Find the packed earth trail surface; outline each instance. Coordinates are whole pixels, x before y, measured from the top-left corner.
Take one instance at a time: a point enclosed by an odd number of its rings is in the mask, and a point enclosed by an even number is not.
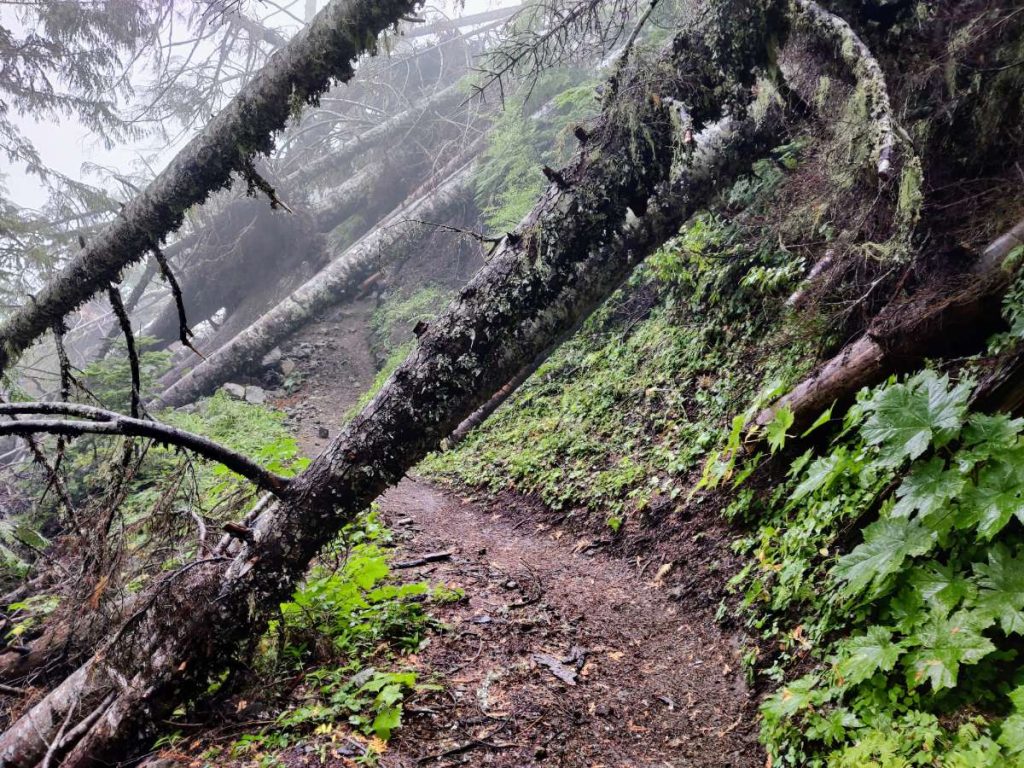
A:
[[[435,635],[412,660],[422,682],[437,682],[441,688],[407,700],[403,720],[380,762],[389,768],[468,765],[586,768],[744,768],[765,765],[757,740],[756,707],[744,680],[738,642],[714,622],[717,599],[693,599],[703,585],[685,582],[707,566],[679,560],[670,581],[655,548],[626,557],[607,553],[610,532],[583,532],[529,500],[507,493],[494,499],[467,489],[441,487],[420,477],[408,477],[381,499],[380,508],[399,545],[392,562],[405,564],[433,553],[444,559],[395,571],[403,579],[464,590],[465,599],[431,609],[449,630]],[[300,389],[284,404],[306,455],[318,454],[346,411],[372,380],[373,370],[363,330],[369,302],[310,327],[290,348],[312,351],[299,365],[306,375]],[[341,356],[349,363],[337,368],[331,359]],[[725,547],[720,540],[706,546]]]

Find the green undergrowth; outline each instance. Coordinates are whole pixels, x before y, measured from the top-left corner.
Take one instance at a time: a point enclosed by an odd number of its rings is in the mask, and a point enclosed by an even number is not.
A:
[[[362,410],[377,394],[393,372],[405,359],[414,347],[414,329],[418,323],[429,323],[444,307],[451,298],[451,292],[438,285],[428,284],[416,290],[400,290],[388,296],[376,309],[371,319],[371,348],[379,358],[379,369],[369,388],[361,394],[357,401],[345,414],[344,421],[350,420]]]
[[[749,564],[734,579],[751,628],[775,647],[763,673],[780,686],[762,705],[762,736],[776,766],[932,766],[967,767],[1024,765],[1024,673],[1019,656],[1024,617],[1024,420],[970,411],[971,382],[927,371],[859,393],[857,404],[845,415],[839,435],[822,451],[808,451],[793,462],[787,478],[764,498],[745,490],[731,506],[731,515],[757,521],[756,532],[735,544]]]
[[[808,434],[792,435],[793,415],[783,408],[766,431],[766,450],[741,461],[751,417],[806,372],[819,349],[836,346],[827,305],[789,314],[781,302],[798,284],[808,265],[785,242],[854,240],[821,215],[774,218],[770,200],[785,199],[789,174],[800,166],[803,147],[798,141],[762,162],[713,209],[696,217],[535,373],[490,419],[453,450],[428,457],[420,471],[461,484],[537,495],[549,508],[583,513],[616,529],[662,523],[665,498],[675,510],[714,497],[725,503],[746,567],[729,582],[735,597],[722,603],[721,614],[745,624],[757,641],[746,658],[764,693],[761,736],[773,766],[853,768],[1024,766],[1024,674],[1019,659],[1024,617],[1024,420],[971,411],[971,364],[963,361],[956,377],[928,370],[863,391],[843,419],[825,412]],[[995,340],[998,352],[1019,344],[1024,291],[1016,284],[1004,306],[1012,330]],[[889,253],[863,246],[859,258],[886,263]],[[796,436],[819,446],[793,460]]]
[[[571,131],[574,126],[597,115],[599,104],[595,95],[596,78],[578,71],[556,70],[544,74],[530,89],[509,98],[489,134],[481,165],[476,174],[476,200],[490,231],[501,232],[513,229],[532,208],[548,183],[541,170],[543,166],[560,167],[571,158],[577,142]]]
[[[793,381],[807,367],[809,355],[801,336],[780,329],[782,299],[802,275],[802,259],[782,246],[776,237],[751,236],[750,229],[723,213],[705,213],[694,218],[678,237],[651,258],[620,291],[584,324],[486,423],[452,451],[433,455],[420,467],[423,472],[494,490],[509,489],[538,496],[550,509],[586,510],[617,530],[632,516],[645,514],[666,500],[681,507],[694,474],[728,428],[737,403],[752,401],[764,392]],[[737,184],[723,204],[756,211],[784,180],[800,148],[788,145],[755,166],[755,172]]]
[[[98,523],[106,528],[105,547],[121,553],[124,573],[117,583],[101,572],[90,574],[93,582],[70,585],[92,591],[94,598],[142,589],[155,572],[170,570],[195,559],[201,546],[213,546],[222,523],[239,518],[261,494],[249,481],[216,462],[208,461],[174,447],[148,441],[85,435],[66,444],[60,463],[64,483],[76,512],[73,520],[56,492],[39,493],[40,476],[28,476],[24,482],[24,494],[35,501],[26,512],[0,520],[0,578],[11,585],[32,572],[33,564],[57,533],[93,529]],[[187,409],[152,414],[162,422],[204,436],[249,457],[271,471],[291,477],[308,464],[284,423],[284,414],[271,408],[233,399],[221,392]],[[122,382],[128,376],[126,361],[116,355],[85,369],[79,400],[128,411],[130,394]],[[12,632],[22,634],[29,631],[58,606],[60,594],[44,594],[35,602],[11,606]],[[143,353],[143,384],[153,384],[166,364],[166,357],[160,353]],[[43,445],[50,456],[57,455],[56,439],[47,438]],[[201,542],[201,531],[206,530],[205,544]]]
[[[400,583],[393,579],[388,565],[391,534],[373,509],[345,528],[336,543],[322,554],[290,601],[281,605],[279,614],[258,644],[254,664],[260,697],[266,698],[277,680],[300,678],[290,693],[280,692],[282,703],[268,725],[225,744],[217,744],[204,751],[206,761],[228,756],[265,766],[284,765],[283,751],[297,745],[312,745],[324,761],[339,739],[354,734],[363,737],[352,742],[363,750],[358,762],[373,765],[393,732],[402,725],[403,703],[411,694],[436,688],[421,679],[412,655],[426,644],[429,632],[442,628],[429,614],[430,605],[461,598],[460,594],[444,587],[431,588],[426,582]],[[160,746],[175,745],[180,736],[167,737]]]

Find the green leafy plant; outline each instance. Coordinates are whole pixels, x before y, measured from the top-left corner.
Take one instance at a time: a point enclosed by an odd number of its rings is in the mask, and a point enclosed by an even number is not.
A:
[[[764,702],[762,736],[776,765],[985,766],[1022,765],[1018,685],[1024,678],[1017,651],[1024,621],[1024,420],[969,411],[972,384],[927,371],[862,392],[831,449],[820,457],[807,453],[794,462],[790,481],[769,497],[758,533],[737,545],[753,559],[732,583],[743,591],[751,625],[783,645],[784,652],[769,674],[784,678],[787,662],[809,656],[817,660],[816,670],[783,684]],[[851,527],[859,527],[859,542],[840,555]]]
[[[292,702],[268,727],[237,740],[230,751],[237,755],[279,751],[309,735],[332,730],[339,723],[346,723],[362,734],[386,741],[401,724],[404,699],[412,693],[435,687],[420,682],[414,669],[402,668],[402,656],[420,648],[429,629],[438,627],[426,610],[429,599],[444,602],[462,597],[457,591],[441,588],[433,592],[425,582],[399,584],[391,579],[386,548],[391,536],[373,510],[345,528],[333,551],[324,555],[289,601],[280,606],[280,618],[272,622],[261,644],[261,662],[269,676],[283,668],[302,674],[302,682]],[[340,561],[335,567],[325,564],[333,560]]]

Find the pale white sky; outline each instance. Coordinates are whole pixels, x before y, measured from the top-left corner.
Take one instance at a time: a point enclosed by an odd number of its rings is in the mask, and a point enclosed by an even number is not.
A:
[[[162,145],[151,139],[109,150],[87,129],[75,120],[60,122],[37,122],[28,117],[19,121],[20,128],[35,144],[46,164],[70,177],[95,182],[97,178],[86,176],[82,171],[83,163],[91,163],[127,172],[139,167],[139,157],[146,157],[158,171],[191,136],[185,134],[173,145]],[[0,158],[0,172],[5,178],[9,198],[21,206],[35,209],[46,200],[45,190],[34,177],[26,175],[20,167],[12,167],[5,158]],[[437,0],[425,7],[425,12],[440,11],[450,16],[468,15],[496,8],[517,4],[519,0]],[[275,9],[275,4],[261,0],[253,0],[248,7],[251,14],[257,15],[267,23],[291,34],[297,27],[295,20]],[[301,13],[304,3],[295,1],[293,11]],[[325,5],[327,0],[318,0],[318,7]]]

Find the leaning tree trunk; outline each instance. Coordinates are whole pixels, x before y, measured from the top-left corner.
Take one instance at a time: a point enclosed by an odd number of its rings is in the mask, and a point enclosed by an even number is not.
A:
[[[293,214],[280,211],[266,213],[253,201],[242,198],[233,201],[204,228],[209,234],[178,272],[189,323],[195,325],[224,308],[230,317],[238,310],[244,315],[231,320],[239,328],[256,319],[264,308],[277,302],[324,266],[326,258],[318,258],[325,248],[319,234],[325,235],[354,216],[359,216],[346,227],[344,248],[366,233],[380,217],[397,207],[424,180],[434,166],[426,148],[454,138],[462,127],[449,118],[429,126],[419,125],[417,141],[398,141],[391,149],[367,144],[367,149],[383,159],[372,159],[306,211],[297,208]],[[179,338],[180,318],[175,302],[169,299],[144,331],[166,346]],[[278,194],[287,201],[302,196],[301,185],[279,187]]]
[[[404,206],[384,219],[374,229],[321,271],[184,376],[175,376],[153,405],[176,407],[190,402],[210,392],[259,360],[285,337],[299,329],[324,310],[352,294],[368,276],[409,250],[431,227],[423,221],[445,221],[454,206],[461,204],[472,191],[475,160],[462,166],[436,189]]]
[[[378,34],[418,6],[421,0],[332,0],[305,29],[301,31],[247,84],[198,136],[182,149],[166,169],[137,197],[33,299],[0,325],[0,372],[32,343],[99,290],[118,280],[122,270],[136,261],[180,226],[187,208],[203,202],[211,192],[230,184],[232,173],[252,174],[252,157],[271,149],[274,135],[284,127],[295,106],[315,102],[334,79],[346,81],[354,75],[354,58],[375,46]]]
[[[697,131],[718,114],[717,99],[726,93],[742,94],[752,85],[746,60],[735,78],[723,83],[722,59],[709,55],[703,37],[691,32],[681,47],[687,58],[668,57],[656,71],[669,78],[667,83],[645,77],[610,89],[605,117],[571,167],[557,177],[530,215],[499,247],[488,263],[421,337],[418,345],[366,408],[293,485],[283,500],[264,512],[234,547],[233,557],[215,556],[170,573],[150,588],[144,605],[102,650],[0,736],[0,757],[12,768],[36,766],[55,740],[69,768],[118,757],[128,743],[150,737],[155,723],[185,697],[200,690],[244,639],[258,633],[304,572],[310,559],[356,514],[438,444],[451,430],[512,376],[595,309],[645,257],[778,138],[777,130],[757,131],[750,122],[709,131],[702,141],[683,150],[675,135],[673,97],[695,96],[692,115]],[[731,54],[745,48],[743,59],[765,60],[768,35],[778,31],[763,18],[741,18],[750,35],[738,40],[730,35]],[[78,714],[87,718],[68,744],[58,735]]]

